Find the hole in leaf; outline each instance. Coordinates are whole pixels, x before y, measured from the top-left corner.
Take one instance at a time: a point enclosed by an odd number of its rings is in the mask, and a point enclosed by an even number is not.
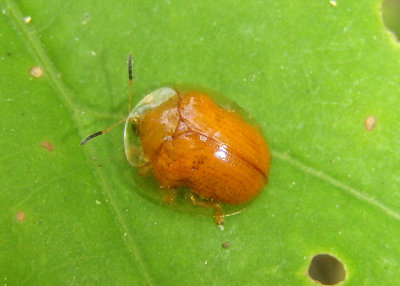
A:
[[[334,285],[344,281],[346,275],[343,264],[336,258],[328,254],[317,254],[312,259],[308,270],[308,274],[314,281],[323,285]]]
[[[396,36],[397,40],[400,40],[400,0],[384,0],[382,3],[382,15],[383,21],[387,29],[391,32]]]

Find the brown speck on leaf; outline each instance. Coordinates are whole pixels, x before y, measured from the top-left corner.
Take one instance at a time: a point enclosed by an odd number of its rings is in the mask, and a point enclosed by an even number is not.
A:
[[[371,131],[375,126],[376,122],[376,118],[373,116],[369,116],[365,118],[364,123],[364,124],[366,131]]]
[[[226,249],[229,248],[229,243],[228,242],[224,242],[221,244],[222,248]]]
[[[18,211],[15,215],[16,220],[21,222],[25,220],[25,213],[22,211]]]
[[[43,71],[39,66],[35,66],[30,69],[30,73],[33,77],[37,78],[41,78],[43,75]]]
[[[53,151],[54,149],[53,145],[48,141],[44,141],[42,142],[41,143],[41,147],[43,147],[43,148],[48,150],[49,151]]]

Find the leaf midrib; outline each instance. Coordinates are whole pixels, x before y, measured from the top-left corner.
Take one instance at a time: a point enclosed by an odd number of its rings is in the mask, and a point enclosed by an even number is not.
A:
[[[30,25],[28,29],[22,22],[23,16],[17,4],[10,0],[6,0],[7,9],[11,12],[10,15],[12,19],[14,26],[17,27],[24,39],[27,46],[35,60],[43,70],[44,74],[48,76],[49,82],[64,105],[68,108],[79,135],[83,138],[83,132],[80,126],[77,115],[79,112],[75,107],[70,95],[71,93],[62,81],[60,77],[57,76],[58,72],[45,52],[41,43],[35,35],[38,35],[33,26]],[[151,277],[143,260],[139,254],[138,248],[134,241],[133,235],[130,231],[122,215],[122,211],[118,206],[111,194],[111,190],[100,171],[100,169],[92,166],[91,167],[95,175],[96,179],[111,205],[111,210],[115,215],[118,222],[121,235],[122,240],[125,245],[129,256],[138,264],[146,282],[149,285],[154,285]],[[88,146],[82,150],[84,150],[89,158],[93,158],[93,150]],[[79,146],[79,142],[77,142],[77,147]]]

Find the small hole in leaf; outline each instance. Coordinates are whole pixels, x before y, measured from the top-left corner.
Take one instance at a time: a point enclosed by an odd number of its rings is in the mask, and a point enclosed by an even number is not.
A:
[[[398,41],[400,38],[400,0],[384,0],[382,3],[382,15],[383,21],[387,29],[395,35]]]
[[[336,258],[328,254],[316,254],[312,259],[308,270],[308,274],[314,281],[323,285],[334,285],[344,281],[346,275],[343,264]]]

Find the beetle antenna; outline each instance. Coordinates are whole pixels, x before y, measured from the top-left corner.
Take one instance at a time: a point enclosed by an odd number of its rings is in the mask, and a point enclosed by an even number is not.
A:
[[[133,62],[131,53],[130,55],[129,53],[128,60],[128,68],[129,88],[129,108],[128,113],[131,109],[132,97],[133,92],[132,91],[133,79],[132,62]],[[94,133],[88,136],[80,142],[80,145],[83,145],[94,138],[106,133],[110,131],[110,130],[124,122],[125,122],[125,119],[123,119],[109,127],[103,130]]]
[[[83,145],[92,139],[100,135],[105,134],[101,131],[97,131],[99,132],[96,132],[88,136],[83,140],[80,143],[80,145]]]
[[[105,129],[94,133],[88,136],[84,139],[81,141],[80,145],[84,145],[85,144],[89,141],[96,137],[106,133],[113,129],[115,127],[119,125],[124,122],[125,122],[125,119],[122,119],[111,126]]]
[[[132,103],[133,91],[132,92],[133,80],[133,76],[132,65],[133,59],[132,61],[132,56],[133,55],[129,54],[128,59],[128,68],[129,86],[129,101],[128,108],[129,108],[128,112],[130,112]]]

